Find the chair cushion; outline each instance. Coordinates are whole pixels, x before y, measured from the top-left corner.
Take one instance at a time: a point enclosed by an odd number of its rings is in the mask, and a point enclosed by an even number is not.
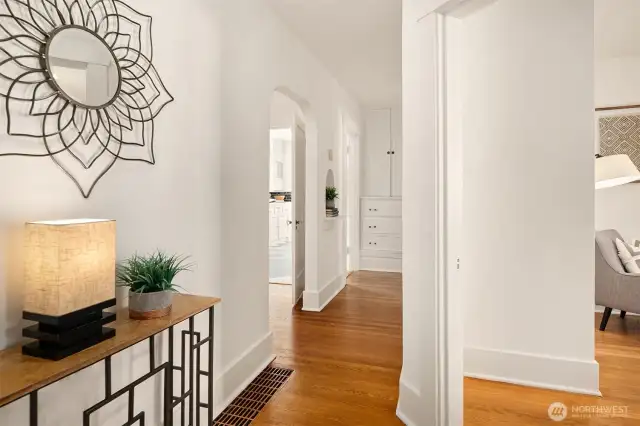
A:
[[[640,273],[640,248],[634,247],[618,238],[616,238],[615,243],[618,251],[618,255],[627,273]]]

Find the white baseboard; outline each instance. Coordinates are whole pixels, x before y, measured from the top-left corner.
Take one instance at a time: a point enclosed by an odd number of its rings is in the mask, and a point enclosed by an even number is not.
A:
[[[319,291],[315,291],[305,290],[303,294],[303,311],[320,312],[346,287],[346,278],[342,273],[328,283]]]
[[[410,384],[405,381],[401,376],[398,404],[396,412],[396,416],[407,426],[418,426],[420,423],[420,412],[422,405],[420,392]]]
[[[402,272],[402,258],[393,258],[371,257],[361,257],[360,262],[360,270],[379,272],[395,272],[399,273]]]
[[[217,399],[218,403],[216,407],[216,416],[220,414],[275,358],[275,356],[272,351],[272,333],[270,332],[257,341],[249,348],[232,362],[218,377],[216,381]]]
[[[555,390],[573,393],[602,396],[599,390],[599,364],[595,361],[585,361],[525,353],[500,351],[491,349],[466,347],[464,351],[464,369],[466,377],[503,382],[517,385]]]

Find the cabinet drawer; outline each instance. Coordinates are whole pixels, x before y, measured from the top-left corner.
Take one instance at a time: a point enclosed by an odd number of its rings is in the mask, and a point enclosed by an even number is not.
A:
[[[363,216],[368,217],[402,217],[402,203],[400,200],[384,199],[364,199],[362,202],[362,208]]]
[[[363,234],[396,234],[400,235],[402,232],[402,222],[400,218],[391,218],[381,217],[379,218],[365,217],[363,221]]]
[[[402,239],[398,236],[393,236],[370,234],[368,235],[364,235],[362,245],[363,250],[375,250],[398,251],[402,251]]]

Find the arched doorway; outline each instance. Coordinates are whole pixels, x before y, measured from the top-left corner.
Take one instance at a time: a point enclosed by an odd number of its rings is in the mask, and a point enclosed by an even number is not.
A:
[[[306,282],[306,181],[307,121],[301,104],[293,99],[287,91],[278,89],[272,95],[270,109],[270,127],[269,138],[270,148],[269,171],[269,281],[270,289],[282,294],[287,292],[281,286],[286,286],[290,289],[292,305],[296,305],[302,298]],[[279,286],[276,290],[271,286]]]

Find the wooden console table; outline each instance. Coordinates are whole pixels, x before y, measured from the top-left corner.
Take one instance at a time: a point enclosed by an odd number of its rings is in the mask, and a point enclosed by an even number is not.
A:
[[[213,342],[214,308],[222,299],[178,294],[174,298],[172,312],[168,317],[144,321],[129,319],[127,310],[118,311],[116,323],[111,325],[116,331],[115,337],[60,361],[51,361],[22,355],[20,345],[0,352],[0,408],[25,396],[29,397],[29,426],[38,426],[38,390],[104,360],[105,374],[105,396],[103,400],[84,411],[83,426],[90,426],[91,414],[123,395],[128,394],[128,421],[122,426],[144,425],[145,412],[134,413],[134,393],[136,387],[148,379],[160,373],[164,374],[164,426],[173,426],[173,410],[178,404],[182,407],[181,425],[185,426],[185,405],[188,401],[188,425],[200,425],[200,408],[207,408],[207,425],[212,425],[214,418],[213,390],[214,386],[213,361],[214,347]],[[147,339],[150,343],[149,372],[121,389],[112,390],[111,357],[121,351]],[[155,356],[155,335],[168,329],[168,361],[156,366]],[[180,365],[174,364],[174,326],[188,319],[188,330],[183,330],[181,338]],[[195,329],[195,316],[207,310],[209,317],[207,338]],[[200,401],[200,376],[206,376],[208,393],[206,402]],[[178,396],[174,395],[173,373],[176,369],[180,374],[180,391]],[[206,344],[208,348],[207,370],[201,369],[201,349]],[[188,346],[185,352],[187,338]]]

